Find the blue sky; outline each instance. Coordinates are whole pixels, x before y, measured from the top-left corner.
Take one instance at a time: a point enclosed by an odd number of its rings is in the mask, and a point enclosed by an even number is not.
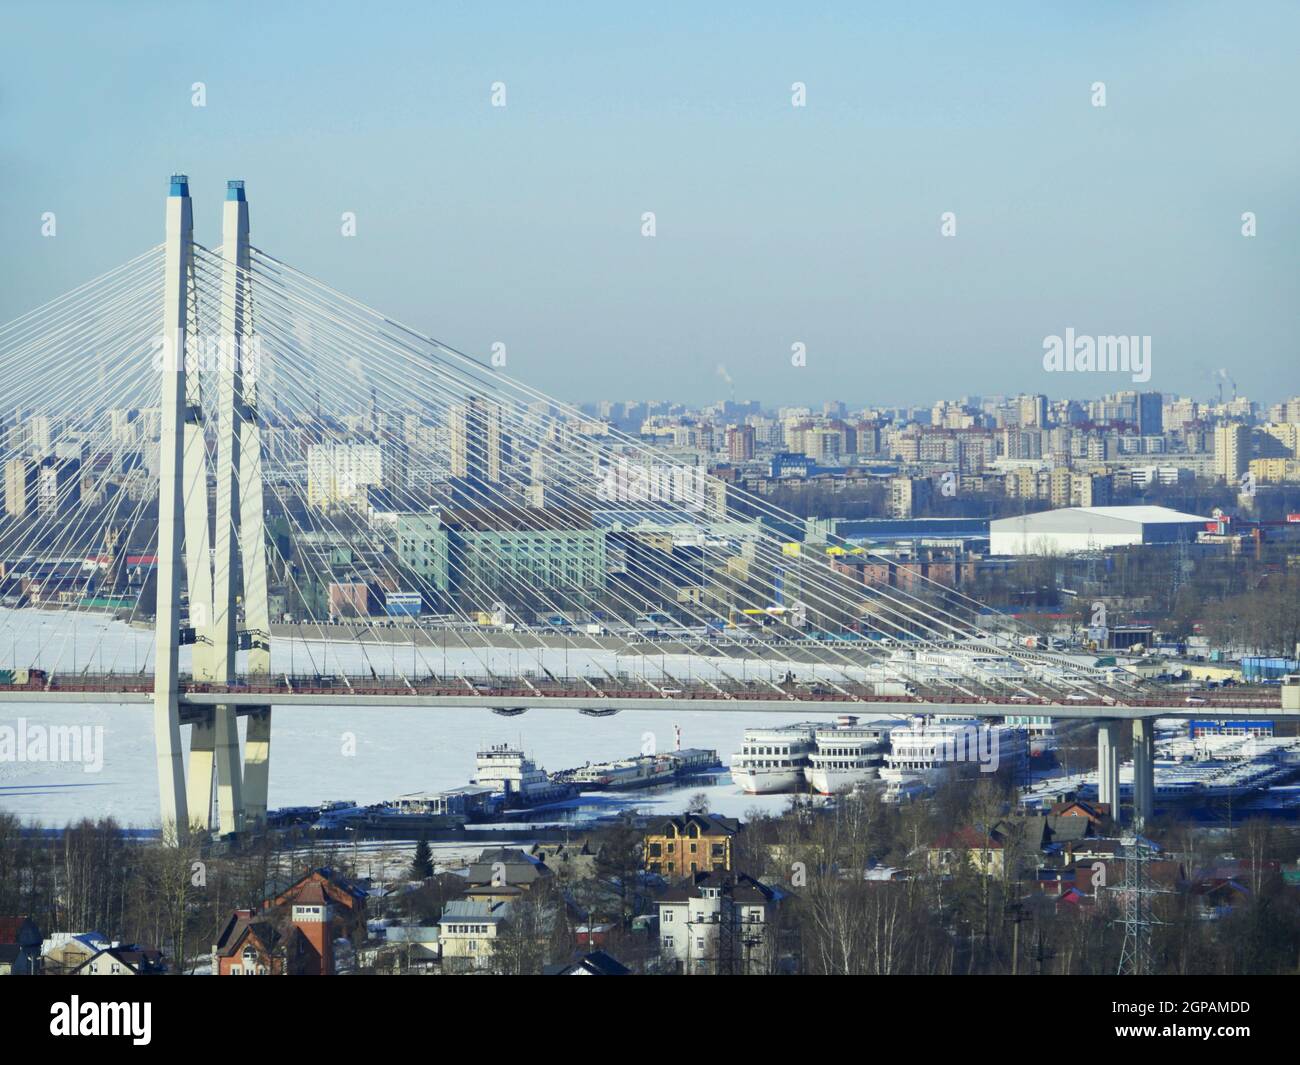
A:
[[[1125,376],[1045,374],[1043,337],[1064,332],[1152,336],[1152,388],[1210,396],[1210,371],[1225,367],[1244,392],[1260,398],[1300,393],[1297,223],[1300,6],[1293,4],[998,4],[764,5],[456,4],[8,3],[0,16],[0,321],[7,321],[161,240],[167,174],[190,174],[200,241],[216,244],[224,180],[247,179],[255,244],[396,317],[475,354],[505,342],[510,372],[565,399],[668,397],[697,403],[728,396],[723,365],[738,397],[780,402],[918,403],[968,393],[1035,391],[1090,396],[1133,386]],[[357,213],[357,237],[340,236],[341,212]],[[794,81],[807,84],[807,107],[790,106]],[[1242,212],[1256,213],[1258,236],[1241,236]],[[507,107],[491,107],[491,84],[505,82]],[[41,237],[44,211],[56,212],[57,237]],[[957,236],[939,235],[944,211],[956,213]],[[807,345],[807,366],[790,366],[793,342]],[[207,107],[191,106],[193,82],[206,83]],[[1090,86],[1104,81],[1107,107],[1092,107]],[[656,213],[656,237],[640,235],[644,211]]]

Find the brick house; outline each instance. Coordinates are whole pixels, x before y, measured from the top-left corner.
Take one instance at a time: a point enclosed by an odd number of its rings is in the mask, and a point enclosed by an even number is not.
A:
[[[645,870],[672,878],[716,871],[728,871],[732,868],[733,840],[742,827],[738,820],[714,815],[692,813],[666,819],[648,833],[644,840]]]
[[[214,975],[332,975],[336,973],[335,941],[364,935],[366,924],[366,893],[328,869],[313,869],[262,902],[261,908],[234,910],[213,946],[212,970]]]

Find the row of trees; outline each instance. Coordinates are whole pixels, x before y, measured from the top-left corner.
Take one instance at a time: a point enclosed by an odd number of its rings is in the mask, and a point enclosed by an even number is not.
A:
[[[17,816],[0,811],[0,913],[31,916],[44,933],[97,931],[112,939],[155,946],[163,950],[177,969],[187,969],[206,958],[215,934],[235,908],[257,906],[275,880],[314,864],[327,864],[332,856],[313,850],[311,844],[276,835],[263,838],[255,846],[236,855],[215,856],[197,840],[142,839],[128,833],[112,818],[84,819],[61,830],[45,830],[38,824],[23,824]]]
[[[779,818],[752,817],[741,853],[774,884],[789,892],[781,919],[782,944],[800,972],[814,974],[1068,973],[1107,974],[1116,972],[1123,943],[1122,907],[1118,890],[1100,889],[1094,904],[1059,908],[1035,890],[1034,872],[1045,859],[1023,836],[1024,823],[1008,817],[1010,796],[997,781],[986,780],[972,788],[948,787],[932,803],[895,808],[870,795],[821,812],[797,805]],[[1181,885],[1171,884],[1154,902],[1158,924],[1153,945],[1156,971],[1183,974],[1295,973],[1300,970],[1300,892],[1284,883],[1275,866],[1300,856],[1300,830],[1257,819],[1217,834],[1181,822],[1152,826],[1167,855],[1192,875],[1230,854],[1252,863],[1244,877],[1249,894],[1219,920],[1205,920],[1200,900]],[[985,876],[988,854],[967,853],[943,871],[926,865],[926,845],[946,827],[971,824],[987,839],[987,829],[1000,822],[1000,862]],[[862,870],[883,864],[905,870],[904,880],[868,881]]]
[[[1014,792],[1007,783],[989,778],[942,788],[931,802],[892,807],[870,794],[818,808],[799,798],[776,817],[752,811],[734,844],[735,868],[777,889],[783,897],[765,950],[745,959],[742,971],[753,973],[861,974],[1114,973],[1125,935],[1115,883],[1083,907],[1059,907],[1035,890],[1035,870],[1045,861],[1014,816]],[[236,854],[213,857],[184,842],[130,839],[111,819],[81,822],[60,833],[43,833],[0,813],[0,913],[30,914],[46,932],[99,930],[110,937],[160,946],[180,971],[193,971],[233,908],[257,905],[275,885],[309,866],[329,864],[349,873],[345,852],[314,853],[310,842],[270,838]],[[1165,855],[1193,875],[1229,856],[1247,861],[1240,879],[1246,893],[1220,918],[1206,921],[1200,899],[1172,881],[1155,901],[1154,957],[1161,973],[1295,973],[1300,952],[1300,895],[1276,870],[1300,857],[1300,829],[1257,819],[1220,832],[1173,820],[1150,826]],[[642,873],[641,828],[629,817],[592,835],[598,854],[593,877],[568,875],[540,880],[516,901],[493,951],[492,968],[499,973],[524,974],[567,962],[579,951],[576,925],[595,921],[614,925],[607,949],[637,971],[656,971],[657,942],[632,921],[655,908]],[[410,887],[387,911],[413,924],[432,925],[465,885],[460,876],[432,873],[428,847],[418,850]],[[960,825],[975,827],[977,842],[942,870],[927,861],[931,841]],[[985,840],[997,824],[999,862],[990,862]],[[899,869],[897,879],[868,879],[867,870]],[[403,968],[396,955],[375,968]]]

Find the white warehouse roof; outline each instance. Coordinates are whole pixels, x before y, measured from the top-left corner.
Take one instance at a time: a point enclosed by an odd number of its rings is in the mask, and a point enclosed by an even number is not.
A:
[[[1204,524],[1211,520],[1210,518],[1177,511],[1166,507],[1150,505],[1063,508],[1055,513],[1074,512],[1147,524]]]
[[[1194,527],[1203,528],[1208,518],[1176,511],[1166,507],[1137,505],[1063,508],[1009,518],[995,519],[990,522],[990,552],[995,555],[1061,554],[1119,546],[1190,539]]]

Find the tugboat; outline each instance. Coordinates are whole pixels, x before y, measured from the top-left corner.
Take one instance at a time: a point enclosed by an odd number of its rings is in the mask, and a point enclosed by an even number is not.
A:
[[[560,801],[572,797],[574,788],[566,783],[554,781],[520,750],[503,743],[478,752],[476,758],[476,774],[470,783],[491,788],[503,796],[504,805],[508,807],[530,806]]]

